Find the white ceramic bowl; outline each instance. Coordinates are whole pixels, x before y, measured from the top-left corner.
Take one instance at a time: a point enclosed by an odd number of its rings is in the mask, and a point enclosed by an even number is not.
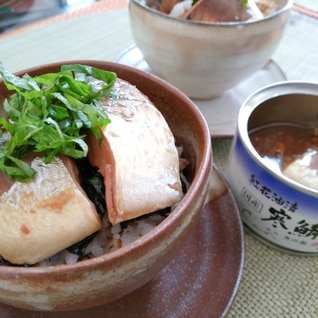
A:
[[[275,13],[260,20],[254,21],[217,23],[183,20],[171,17],[145,5],[145,0],[129,0],[129,6],[130,24],[135,43],[144,55],[144,59],[155,73],[183,91],[189,97],[199,99],[208,99],[216,96],[233,87],[260,69],[268,62],[281,40],[285,26],[287,22],[292,4],[292,0],[276,0],[279,8]]]

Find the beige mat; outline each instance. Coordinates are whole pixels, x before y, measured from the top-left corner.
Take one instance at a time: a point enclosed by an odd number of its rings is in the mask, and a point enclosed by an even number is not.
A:
[[[124,49],[134,43],[130,33],[127,6],[127,0],[106,0],[98,2],[91,7],[44,20],[0,36],[0,57],[13,72],[40,63],[52,62],[57,60],[79,58],[113,59]],[[318,317],[318,257],[312,257],[294,256],[280,252],[261,243],[249,234],[246,234],[246,257],[242,282],[233,305],[228,315],[231,318],[305,318]],[[284,71],[288,79],[318,81],[317,53],[318,49],[318,21],[305,15],[294,12],[281,45],[273,58]],[[213,139],[214,160],[217,166],[224,171],[228,155],[231,139]],[[305,0],[299,1],[294,4],[305,6]],[[63,33],[63,42],[60,34],[61,28],[68,31]],[[64,42],[69,46],[62,48],[58,45]],[[310,0],[310,3],[318,3],[318,0]]]
[[[297,11],[315,18],[318,18],[318,1],[316,0],[294,0],[294,9],[297,10]]]

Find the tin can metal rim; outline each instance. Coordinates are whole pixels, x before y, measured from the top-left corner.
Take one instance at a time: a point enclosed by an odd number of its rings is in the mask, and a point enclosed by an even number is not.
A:
[[[316,96],[318,97],[318,82],[290,81],[281,81],[263,87],[256,91],[246,98],[239,110],[237,122],[237,134],[236,138],[240,137],[246,150],[253,159],[265,170],[270,174],[285,184],[302,192],[315,197],[318,197],[318,191],[300,184],[288,178],[281,174],[276,173],[267,166],[261,159],[261,157],[251,143],[248,130],[248,122],[251,115],[256,108],[266,101],[280,96],[292,94],[300,94]],[[317,115],[318,113],[318,103],[317,105]]]

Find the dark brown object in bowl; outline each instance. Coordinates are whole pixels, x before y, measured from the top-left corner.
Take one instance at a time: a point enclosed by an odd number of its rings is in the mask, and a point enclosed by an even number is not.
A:
[[[249,16],[246,11],[240,0],[226,0],[228,1],[220,0],[199,0],[193,5],[191,9],[186,12],[182,17],[182,18],[190,20],[199,21],[222,22],[229,22],[247,20]]]

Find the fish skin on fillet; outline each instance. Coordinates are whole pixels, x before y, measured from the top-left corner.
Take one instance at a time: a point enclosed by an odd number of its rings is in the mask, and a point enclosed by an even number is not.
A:
[[[148,98],[139,91],[136,87],[121,79],[117,79],[110,97],[104,100],[103,104],[111,121],[102,131],[103,138],[100,144],[91,134],[88,142],[89,146],[88,158],[93,166],[97,166],[104,177],[106,192],[106,199],[109,221],[114,224],[162,209],[173,205],[180,201],[183,194],[180,180],[179,157],[174,137],[164,117]]]
[[[32,181],[26,182],[11,181],[1,171],[0,206],[0,255],[8,261],[14,264],[35,264],[78,242],[101,228],[101,220],[93,204],[88,198],[79,184],[77,166],[73,160],[63,155],[55,158],[46,165],[41,157],[35,157],[31,159],[31,166],[36,172],[36,176]]]

